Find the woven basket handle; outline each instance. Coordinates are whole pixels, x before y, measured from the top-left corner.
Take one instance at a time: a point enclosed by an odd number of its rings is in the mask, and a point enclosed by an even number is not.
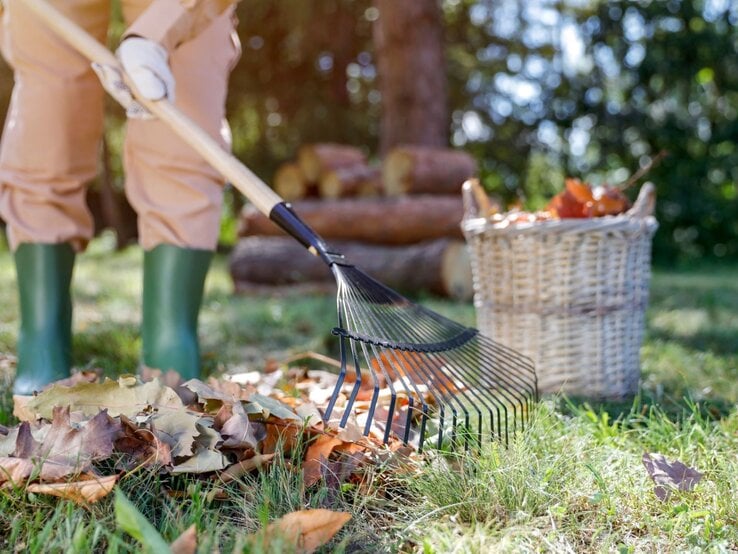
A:
[[[627,213],[628,216],[636,218],[645,218],[654,215],[656,197],[655,196],[655,186],[651,183],[645,183],[640,190],[637,198],[633,206]]]
[[[486,193],[482,187],[478,179],[469,179],[462,184],[462,193],[464,208],[464,217],[468,218],[487,217],[491,210],[491,203]]]

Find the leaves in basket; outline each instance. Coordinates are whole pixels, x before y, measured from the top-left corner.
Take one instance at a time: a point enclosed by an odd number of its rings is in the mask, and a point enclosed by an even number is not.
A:
[[[546,209],[560,219],[575,218],[585,218],[600,217],[608,215],[617,215],[626,211],[630,206],[629,201],[620,189],[614,187],[604,186],[593,188],[588,184],[576,179],[569,178],[565,182],[565,190],[555,196],[548,205]]]

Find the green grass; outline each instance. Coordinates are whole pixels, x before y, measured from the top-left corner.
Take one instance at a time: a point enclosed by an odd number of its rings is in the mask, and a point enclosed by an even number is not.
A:
[[[738,549],[738,319],[738,270],[727,267],[655,272],[643,353],[643,383],[639,397],[626,403],[589,403],[547,398],[536,411],[532,426],[507,448],[492,443],[479,456],[429,454],[423,463],[409,468],[374,468],[366,473],[363,484],[336,491],[323,486],[306,489],[288,463],[276,463],[266,471],[225,487],[211,482],[138,473],[123,478],[120,487],[170,542],[194,522],[198,526],[201,552],[261,551],[246,545],[243,538],[269,520],[300,507],[326,507],[351,511],[356,517],[325,550],[340,552],[489,552],[493,551],[620,552],[731,551]],[[267,360],[306,350],[333,352],[335,342],[329,331],[335,323],[334,299],[328,296],[232,297],[226,259],[218,258],[208,280],[200,331],[208,372],[260,369]],[[137,370],[141,251],[113,252],[108,238],[103,238],[79,259],[75,281],[75,363],[80,367],[100,367],[109,375]],[[0,550],[40,552],[139,552],[139,546],[115,524],[112,496],[87,509],[38,495],[0,490]],[[643,452],[657,452],[698,468],[705,476],[692,493],[675,493],[669,502],[659,502],[641,462]],[[6,284],[0,291],[0,355],[4,382],[10,384],[17,322],[17,304],[10,254],[1,252],[0,276]],[[475,321],[472,305],[423,298],[434,309],[471,325]],[[0,423],[13,423],[8,386],[0,399]]]

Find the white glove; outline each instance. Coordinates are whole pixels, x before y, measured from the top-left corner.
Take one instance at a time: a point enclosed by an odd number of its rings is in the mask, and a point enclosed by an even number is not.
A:
[[[168,54],[165,48],[153,41],[138,37],[132,37],[124,40],[121,44],[116,53],[127,74],[131,79],[136,89],[147,99],[156,101],[166,98],[174,103],[175,95],[175,81],[168,62]]]
[[[168,64],[168,55],[165,49],[158,44],[150,40],[137,37],[130,37],[122,42],[117,52],[118,57],[123,67],[139,93],[144,97],[150,100],[160,100],[166,98],[174,102],[175,81]],[[129,118],[140,119],[150,119],[155,118],[146,108],[136,101],[132,92],[123,79],[121,72],[115,67],[93,63],[92,67],[98,76],[104,88],[124,107]]]

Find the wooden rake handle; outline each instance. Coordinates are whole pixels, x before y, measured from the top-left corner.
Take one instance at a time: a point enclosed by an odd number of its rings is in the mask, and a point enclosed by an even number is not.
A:
[[[105,47],[78,25],[45,0],[22,0],[26,7],[30,10],[51,29],[91,62],[114,67],[120,71],[138,101],[167,125],[177,135],[205,159],[256,206],[259,211],[268,216],[276,205],[284,200],[248,168],[227,151],[196,124],[166,99],[154,101],[141,98],[116,57]]]

